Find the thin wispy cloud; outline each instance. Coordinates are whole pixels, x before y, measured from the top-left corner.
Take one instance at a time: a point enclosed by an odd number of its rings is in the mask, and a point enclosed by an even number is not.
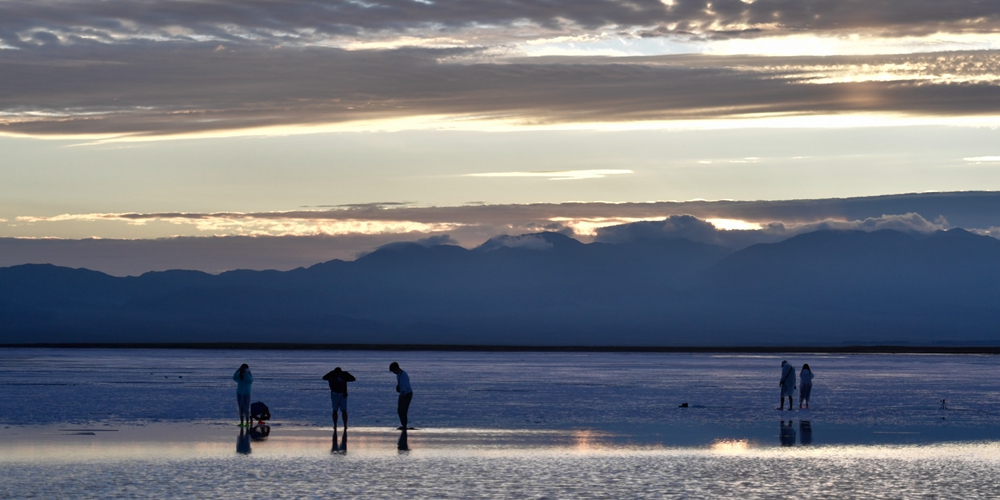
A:
[[[841,199],[770,201],[670,201],[619,203],[586,202],[572,203],[492,204],[457,206],[397,206],[385,203],[327,210],[305,210],[266,212],[177,212],[64,214],[55,216],[19,216],[11,224],[109,223],[122,224],[161,225],[164,236],[176,235],[178,226],[190,227],[205,235],[252,235],[265,236],[412,234],[430,232],[449,232],[490,237],[499,234],[517,234],[549,230],[556,231],[568,229],[582,236],[597,234],[600,228],[641,221],[660,220],[671,215],[685,214],[706,220],[719,220],[730,227],[760,225],[767,225],[777,221],[787,227],[821,222],[828,225],[838,221],[876,220],[884,214],[914,214],[934,223],[940,218],[957,227],[985,229],[1000,225],[1000,194],[989,192],[929,193]],[[463,244],[468,241],[456,235]]]
[[[981,163],[988,162],[1000,162],[1000,156],[982,156],[978,157],[971,157],[963,158],[964,161]]]
[[[633,174],[633,170],[619,169],[591,169],[589,170],[538,171],[522,171],[500,172],[466,174],[465,177],[500,178],[542,178],[550,180],[569,180],[598,179],[610,176]]]
[[[13,47],[67,43],[118,43],[131,40],[150,41],[160,40],[181,41],[204,39],[233,43],[303,43],[349,39],[385,40],[400,37],[429,38],[474,38],[496,40],[614,31],[639,37],[692,36],[707,38],[751,37],[804,31],[838,33],[868,32],[890,37],[951,33],[993,33],[1000,25],[1000,15],[991,2],[960,1],[943,3],[931,0],[899,0],[859,3],[848,0],[829,0],[821,2],[787,2],[776,0],[706,2],[699,0],[571,1],[501,0],[416,2],[409,0],[381,0],[367,3],[348,0],[223,0],[211,2],[108,0],[55,1],[9,0],[0,4],[0,42]]]

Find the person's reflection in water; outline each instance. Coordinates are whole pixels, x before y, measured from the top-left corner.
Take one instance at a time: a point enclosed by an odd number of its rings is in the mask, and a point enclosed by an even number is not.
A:
[[[332,444],[331,453],[346,454],[347,450],[347,445],[348,437],[346,428],[338,446],[338,434],[335,430],[332,436]]]
[[[794,446],[796,439],[796,433],[793,425],[793,421],[789,420],[786,426],[785,421],[780,421],[780,442],[781,446]]]
[[[259,424],[255,426],[250,428],[247,432],[250,438],[254,441],[262,441],[266,439],[269,435],[271,430],[269,425],[265,424]]]
[[[401,432],[401,434],[397,444],[397,449],[400,451],[409,451],[408,444],[407,430],[404,428]]]
[[[247,455],[251,453],[250,434],[244,428],[240,428],[239,435],[237,440],[236,451],[238,454],[242,454]]]
[[[801,445],[812,445],[812,432],[811,425],[810,421],[804,420],[800,420],[799,424],[800,442]]]

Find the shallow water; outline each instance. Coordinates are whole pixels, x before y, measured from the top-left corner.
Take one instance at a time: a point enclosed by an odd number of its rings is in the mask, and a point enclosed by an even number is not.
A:
[[[581,452],[567,450],[486,452],[473,450],[390,452],[375,454],[289,453],[236,455],[106,460],[3,463],[4,482],[0,482],[0,497],[31,497],[116,498],[129,497],[186,498],[192,497],[311,498],[338,496],[373,498],[716,498],[994,498],[1000,486],[1000,449],[996,444],[933,445],[929,446],[784,448],[737,450],[592,450]]]
[[[784,498],[791,494],[825,498],[995,497],[1000,464],[1000,356],[855,355],[752,355],[295,351],[99,350],[0,349],[0,423],[4,438],[0,442],[0,498],[47,497],[320,497],[338,493],[370,498],[398,495],[429,498],[708,497]],[[255,374],[254,399],[267,402],[274,416],[270,435],[264,442],[238,438],[232,372],[245,361]],[[349,397],[351,429],[347,451],[332,453],[328,390],[320,377],[338,364],[358,377]],[[816,374],[811,411],[776,412],[780,359],[810,364]],[[394,380],[386,365],[395,359],[410,373],[415,393],[407,452],[397,452]]]

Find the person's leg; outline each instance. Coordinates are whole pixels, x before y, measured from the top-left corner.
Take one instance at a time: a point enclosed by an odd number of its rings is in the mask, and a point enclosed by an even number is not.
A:
[[[343,417],[345,433],[346,433],[348,423],[347,404],[347,397],[346,395],[341,398],[340,404],[340,408],[339,408],[341,412]]]
[[[779,406],[778,411],[783,410],[784,406],[784,394],[781,394],[779,398]]]
[[[249,414],[249,404],[250,394],[238,394],[237,397],[240,416],[240,422],[242,426],[245,422],[249,427],[251,421]]]
[[[333,413],[330,414],[330,420],[333,420],[333,429],[335,433],[337,429],[337,393],[330,391],[330,404],[333,408]]]
[[[412,399],[413,393],[400,394],[398,402],[397,412],[399,416],[402,428],[405,432],[408,426],[408,408]]]

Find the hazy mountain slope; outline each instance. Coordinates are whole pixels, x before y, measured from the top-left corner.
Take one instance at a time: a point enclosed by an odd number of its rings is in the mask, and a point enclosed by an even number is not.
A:
[[[242,341],[361,343],[435,343],[653,345],[742,344],[836,344],[844,342],[1000,342],[1000,241],[958,230],[928,234],[914,234],[891,231],[817,231],[772,244],[759,244],[734,253],[720,247],[680,239],[584,244],[560,234],[548,233],[496,238],[475,249],[407,243],[389,245],[352,262],[334,261],[285,272],[232,271],[216,276],[198,272],[171,271],[121,279],[90,271],[37,265],[0,268],[0,342],[75,341]]]

